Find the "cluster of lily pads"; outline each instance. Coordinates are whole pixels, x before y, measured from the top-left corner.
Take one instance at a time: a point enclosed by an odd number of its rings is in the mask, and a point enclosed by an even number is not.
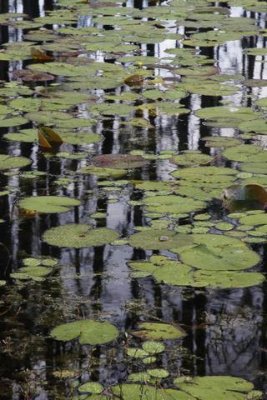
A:
[[[57,186],[52,195],[27,195],[22,192],[16,204],[20,220],[46,214],[71,213],[74,207],[83,207],[83,199],[63,196],[62,192],[73,182],[94,180],[95,189],[104,196],[113,193],[113,201],[119,201],[119,193],[126,188],[131,194],[128,206],[140,208],[147,224],[121,238],[117,231],[97,224],[97,220],[105,220],[106,214],[98,209],[90,215],[90,222],[70,223],[54,226],[42,233],[42,242],[63,249],[82,249],[110,244],[114,246],[126,244],[145,251],[145,258],[129,262],[130,276],[135,279],[153,278],[157,285],[221,289],[244,288],[262,284],[266,277],[257,269],[262,258],[249,247],[249,243],[267,243],[266,180],[267,151],[260,144],[267,133],[266,98],[251,98],[252,107],[236,106],[231,97],[242,89],[267,86],[266,81],[249,79],[239,74],[222,75],[213,60],[198,49],[221,46],[227,42],[257,36],[265,41],[267,30],[256,24],[253,18],[231,17],[229,7],[215,6],[210,0],[173,0],[163,6],[138,9],[126,6],[122,1],[106,1],[93,6],[82,0],[58,0],[55,9],[31,21],[26,15],[18,13],[0,14],[0,25],[23,31],[23,41],[4,43],[0,53],[0,62],[26,62],[27,67],[12,70],[10,82],[0,82],[0,128],[5,130],[3,137],[9,144],[23,143],[36,150],[39,158],[73,167],[61,175],[51,176]],[[113,398],[150,400],[154,399],[207,400],[212,398],[232,400],[256,400],[262,396],[251,384],[243,379],[225,376],[201,377],[180,376],[172,377],[171,386],[163,380],[170,377],[167,369],[150,367],[165,349],[164,340],[181,340],[186,334],[179,326],[143,320],[130,334],[138,343],[126,349],[126,359],[142,361],[142,371],[129,373],[128,383],[106,387],[99,382],[89,381],[78,385],[75,400],[101,400]],[[206,153],[195,150],[147,151],[146,138],[156,137],[161,118],[178,120],[190,113],[211,132],[217,132],[222,128],[232,128],[236,133],[235,137],[213,135],[202,138]],[[49,333],[52,339],[63,342],[78,340],[82,346],[102,346],[119,340],[119,331],[115,325],[104,319],[79,319],[58,325]],[[49,257],[29,257],[22,260],[22,267],[10,275],[14,282],[42,281],[51,274],[58,261]],[[44,179],[46,172],[31,166],[32,160],[13,151],[0,155],[0,170],[6,177],[20,170],[19,179]],[[126,137],[125,154],[99,154],[104,138],[102,126],[111,120],[116,122],[115,133]],[[216,105],[192,111],[183,104],[190,94],[216,99]],[[264,2],[255,0],[227,0],[227,6],[242,7],[249,12],[259,13],[267,11]],[[157,176],[155,180],[142,179],[142,173],[167,164],[172,171],[167,180]],[[164,57],[145,55],[143,44],[156,44],[176,42],[165,49]],[[259,47],[244,49],[244,57],[255,58],[264,64],[267,50]],[[48,129],[59,139],[58,146],[44,146],[39,133]],[[256,210],[247,208],[235,211],[233,198],[238,202],[256,201]],[[214,217],[208,210],[214,201],[221,212]],[[2,187],[2,197],[10,193],[10,187]],[[92,22],[86,26],[81,22],[89,18]],[[186,34],[176,33],[182,25]],[[139,144],[133,151],[130,142]]]

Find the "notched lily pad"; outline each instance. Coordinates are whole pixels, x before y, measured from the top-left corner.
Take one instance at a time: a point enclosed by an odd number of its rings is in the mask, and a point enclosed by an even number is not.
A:
[[[82,320],[63,324],[58,326],[53,329],[50,334],[52,338],[56,340],[63,341],[69,341],[75,339],[79,339],[80,344],[97,345],[105,344],[114,340],[118,337],[119,332],[115,326],[107,322],[102,322],[91,320]]]

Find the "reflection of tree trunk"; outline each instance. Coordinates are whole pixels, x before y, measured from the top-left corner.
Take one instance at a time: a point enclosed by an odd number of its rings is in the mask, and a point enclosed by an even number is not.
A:
[[[30,16],[30,18],[34,18],[39,17],[40,13],[39,6],[39,2],[35,0],[36,1],[28,0],[23,0],[23,12]]]
[[[53,10],[54,4],[53,5],[53,0],[45,0],[44,5],[44,9],[47,10]]]
[[[104,263],[103,259],[104,251],[104,246],[100,246],[95,248],[95,255],[93,263],[93,273],[95,274],[94,279],[94,285],[93,285],[91,290],[90,297],[94,299],[95,300],[99,300],[99,306],[100,310],[102,307],[100,304],[102,288],[102,281],[103,277],[102,276],[104,268]]]

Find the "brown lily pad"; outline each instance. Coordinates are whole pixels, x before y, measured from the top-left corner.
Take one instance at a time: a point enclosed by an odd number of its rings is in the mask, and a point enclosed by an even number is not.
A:
[[[123,154],[104,154],[94,157],[92,161],[95,166],[100,167],[108,168],[129,169],[142,167],[148,163],[148,161],[143,158],[143,157],[139,155]]]
[[[39,81],[51,81],[55,79],[56,78],[52,75],[44,72],[35,72],[28,70],[22,70],[24,69],[13,72],[13,76],[16,78],[18,78],[26,82],[31,82],[31,81],[35,82]]]

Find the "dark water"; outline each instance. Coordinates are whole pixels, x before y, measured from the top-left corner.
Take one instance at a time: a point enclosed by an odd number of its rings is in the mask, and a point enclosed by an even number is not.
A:
[[[240,376],[253,382],[258,389],[267,391],[267,305],[266,284],[250,288],[229,290],[194,289],[156,284],[151,278],[130,279],[127,261],[147,258],[152,253],[127,246],[104,246],[80,250],[52,248],[41,241],[42,234],[48,228],[72,222],[88,222],[90,214],[96,211],[106,211],[106,218],[96,222],[97,226],[106,226],[117,231],[124,237],[134,232],[135,227],[149,224],[140,206],[129,205],[128,200],[137,200],[140,194],[130,185],[109,196],[101,191],[92,177],[79,177],[65,187],[58,187],[56,179],[69,176],[78,169],[79,161],[48,159],[38,152],[38,146],[26,143],[0,141],[1,153],[19,154],[32,158],[34,168],[47,174],[39,180],[27,180],[19,175],[0,175],[1,189],[8,185],[12,188],[11,195],[0,198],[1,216],[6,221],[0,225],[0,247],[1,279],[7,279],[8,285],[1,289],[0,308],[0,337],[1,341],[0,364],[0,399],[24,400],[71,399],[75,382],[98,381],[107,386],[126,381],[129,373],[138,370],[138,362],[127,363],[125,359],[125,347],[134,344],[136,339],[123,334],[134,329],[139,321],[152,319],[180,324],[188,335],[176,344],[167,343],[167,351],[158,358],[157,367],[167,368],[172,375],[227,375]],[[128,133],[118,128],[113,118],[105,120],[100,128],[105,140],[97,147],[97,153],[126,153],[135,148],[154,153],[165,150],[200,149],[209,154],[200,138],[212,134],[208,127],[197,125],[192,114],[180,117],[159,118],[154,129],[148,130],[146,138],[137,128],[130,141]],[[121,333],[116,345],[95,347],[81,346],[73,341],[63,344],[49,339],[50,329],[59,323],[81,318],[97,318],[103,316],[117,326]],[[257,46],[256,38],[248,38],[217,47],[218,64],[222,72],[242,73],[247,79],[266,78],[266,63],[260,66],[251,58],[242,56],[242,47]],[[46,195],[65,195],[81,199],[81,206],[67,213],[55,215],[37,215],[33,218],[21,218],[16,207],[17,198],[33,194]],[[45,255],[59,258],[60,265],[49,279],[42,283],[16,284],[9,276],[21,266],[21,259],[27,255],[36,256]],[[13,1],[0,0],[0,14],[15,9],[34,18],[53,8],[53,0],[35,1]],[[167,162],[160,165],[153,165],[130,174],[129,178],[147,180],[166,180],[171,169]],[[185,105],[192,110],[199,106],[204,107],[218,105],[218,98],[190,95],[184,101]],[[0,43],[19,40],[18,31],[0,25]],[[0,62],[0,79],[8,82],[12,68],[19,69],[24,65]],[[262,257],[262,269],[266,271],[266,246],[256,244],[254,248]],[[74,371],[74,376],[65,380],[56,378],[54,371]],[[259,24],[266,24],[266,15],[251,13],[250,17],[255,18]],[[236,96],[236,103],[249,106],[250,97],[242,98],[242,93]],[[201,53],[214,58],[214,48],[202,48]],[[157,52],[156,45],[149,45],[146,50],[149,56]],[[215,207],[212,212],[220,217],[221,210]],[[141,9],[142,4],[136,1],[133,6]],[[7,133],[8,129],[0,129],[0,135]],[[232,12],[245,13],[237,7]]]

